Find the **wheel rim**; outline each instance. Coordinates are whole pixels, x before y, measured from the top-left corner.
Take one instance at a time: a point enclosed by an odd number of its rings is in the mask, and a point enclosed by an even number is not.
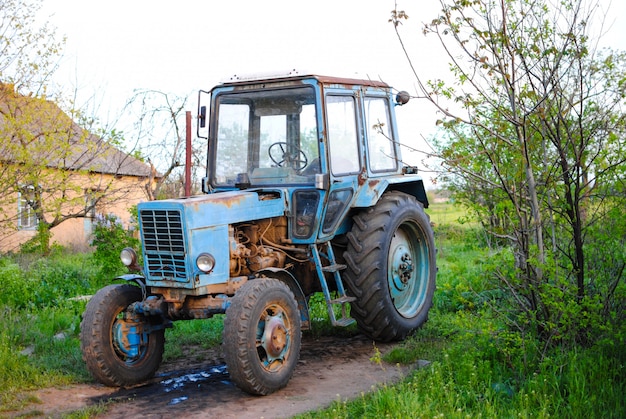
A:
[[[269,304],[262,312],[257,326],[256,335],[256,347],[259,363],[267,371],[274,372],[280,369],[286,361],[289,355],[291,339],[291,325],[288,317],[283,309],[277,304]]]
[[[397,230],[391,240],[388,257],[388,283],[391,299],[396,310],[405,318],[413,318],[419,313],[426,299],[429,273],[430,269],[427,244],[423,233],[415,224],[404,223]]]

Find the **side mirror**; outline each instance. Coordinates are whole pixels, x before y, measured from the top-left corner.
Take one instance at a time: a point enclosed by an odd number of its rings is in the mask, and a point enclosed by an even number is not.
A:
[[[209,108],[208,104],[210,101],[210,92],[200,90],[198,94],[198,105],[197,122],[196,126],[198,138],[208,138],[208,130],[209,120],[208,122],[209,114]]]
[[[399,91],[401,92],[398,92],[395,99],[397,105],[401,106],[409,102],[410,98],[410,96],[408,92],[404,91]]]
[[[201,106],[200,108],[200,112],[198,117],[199,119],[199,124],[201,128],[205,128],[206,126],[206,114],[207,110],[206,106]]]

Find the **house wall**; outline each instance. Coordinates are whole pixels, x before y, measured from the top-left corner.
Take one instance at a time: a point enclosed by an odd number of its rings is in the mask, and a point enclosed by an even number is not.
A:
[[[146,179],[131,176],[115,177],[110,175],[92,174],[90,175],[82,175],[73,181],[77,185],[81,185],[75,189],[81,191],[97,190],[105,194],[96,207],[96,214],[101,215],[114,214],[123,224],[124,228],[129,228],[131,221],[130,207],[148,199],[145,190]],[[94,221],[91,217],[80,217],[66,220],[51,230],[52,238],[51,242],[80,251],[88,250]],[[5,221],[0,222],[0,253],[19,251],[20,246],[37,234],[35,230],[17,230],[17,193],[11,203],[9,199],[1,207]],[[85,192],[70,192],[79,204],[74,203],[74,207],[65,207],[64,213],[79,211],[85,207]],[[45,218],[49,219],[53,218],[53,214],[47,213]],[[103,192],[102,188],[106,188],[108,192]]]

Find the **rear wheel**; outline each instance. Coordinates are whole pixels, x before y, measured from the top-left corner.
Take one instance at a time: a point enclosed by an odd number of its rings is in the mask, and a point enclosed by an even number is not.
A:
[[[164,348],[164,329],[156,330],[149,333],[149,325],[144,317],[139,317],[127,311],[128,306],[142,299],[141,288],[127,284],[117,284],[105,287],[98,291],[89,302],[83,315],[80,337],[82,355],[91,374],[100,382],[109,386],[131,386],[145,381],[153,376],[160,364]]]
[[[276,279],[264,278],[249,281],[240,288],[232,299],[232,303],[226,311],[223,340],[224,354],[232,381],[243,390],[253,395],[266,395],[286,386],[292,375],[299,357],[301,341],[301,328],[299,314],[294,296],[287,285]]]
[[[426,321],[434,293],[436,274],[436,253],[433,230],[421,204],[412,196],[399,192],[391,192],[385,194],[375,206],[355,216],[352,230],[348,234],[348,246],[344,256],[348,267],[344,276],[349,292],[357,298],[352,304],[351,314],[361,329],[372,338],[383,341],[403,339],[408,334]]]

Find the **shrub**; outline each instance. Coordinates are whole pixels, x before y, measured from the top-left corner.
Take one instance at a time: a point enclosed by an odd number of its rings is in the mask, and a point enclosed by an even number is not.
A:
[[[125,272],[125,268],[121,263],[119,257],[121,250],[127,247],[139,248],[139,240],[133,237],[130,231],[125,230],[121,223],[115,215],[108,215],[98,220],[94,229],[92,244],[95,248],[93,255],[93,260],[100,268],[100,276],[112,277]]]
[[[33,253],[39,254],[46,255],[51,252],[50,242],[52,235],[50,231],[49,227],[46,223],[40,222],[37,226],[37,234],[28,241],[21,246],[21,252],[26,254]]]
[[[0,305],[6,305],[17,308],[24,308],[30,305],[34,290],[33,285],[22,272],[20,266],[12,261],[8,258],[2,258],[0,261],[0,288],[3,292],[0,292]]]

